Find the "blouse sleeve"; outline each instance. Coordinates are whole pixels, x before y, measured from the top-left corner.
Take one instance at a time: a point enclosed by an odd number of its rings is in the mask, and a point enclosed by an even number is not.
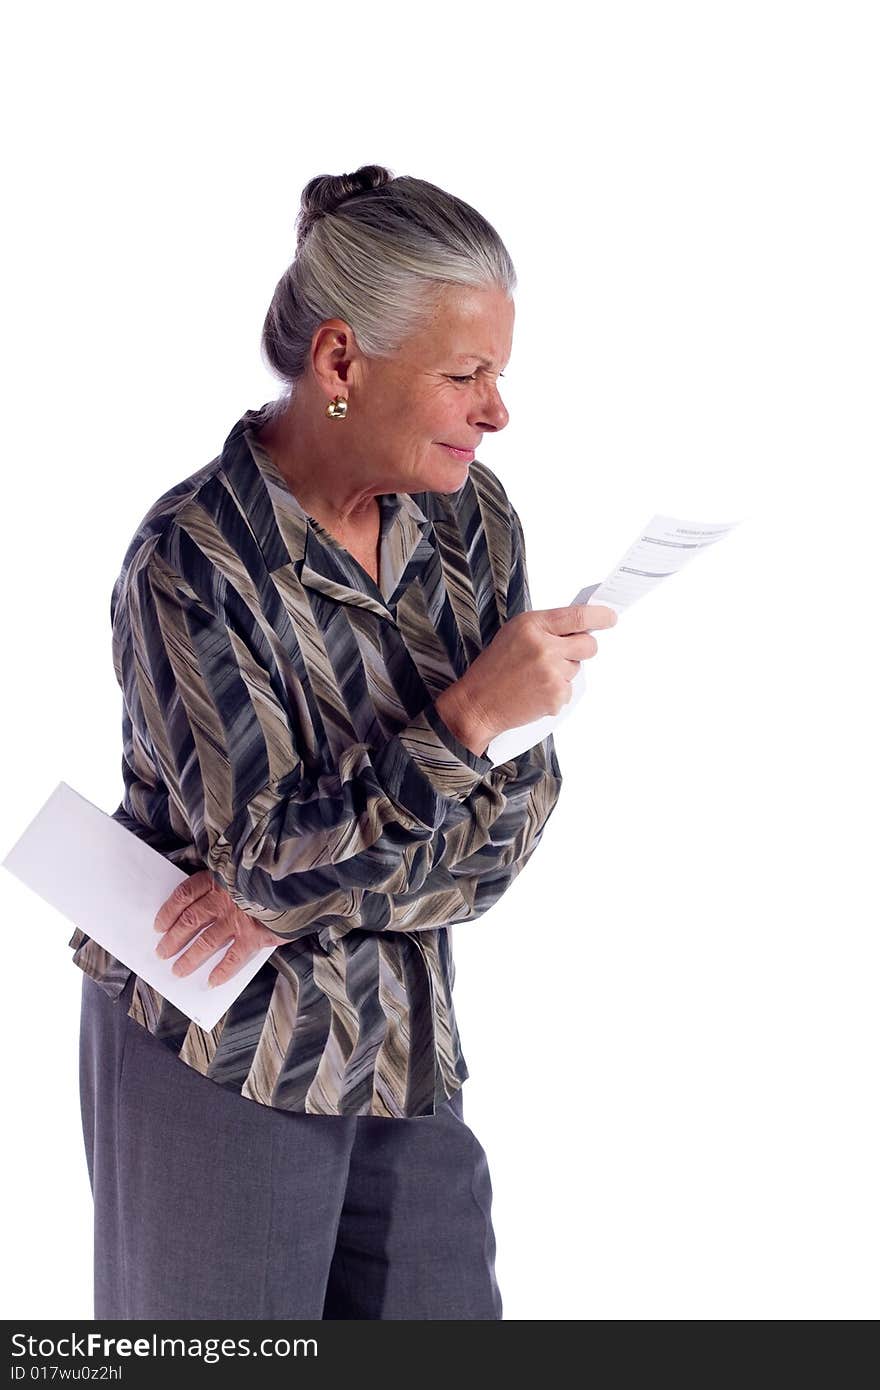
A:
[[[445,825],[438,831],[432,868],[416,895],[390,896],[384,913],[368,902],[365,913],[384,921],[384,929],[418,930],[441,922],[475,921],[494,905],[527,864],[538,845],[561,793],[562,777],[551,735],[506,763],[494,767],[468,797],[465,807],[450,808]],[[517,512],[511,507],[511,561],[506,592],[506,620],[531,609],[523,530]],[[343,929],[333,929],[332,935],[340,935]]]

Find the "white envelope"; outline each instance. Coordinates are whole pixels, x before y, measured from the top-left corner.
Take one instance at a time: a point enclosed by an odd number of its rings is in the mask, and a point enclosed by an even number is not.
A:
[[[4,867],[203,1028],[211,1030],[278,946],[263,947],[226,982],[209,987],[207,977],[226,952],[228,941],[188,976],[176,977],[170,967],[191,941],[175,955],[164,959],[155,954],[161,936],[152,925],[159,909],[186,873],[62,781],[56,788],[1,863]]]

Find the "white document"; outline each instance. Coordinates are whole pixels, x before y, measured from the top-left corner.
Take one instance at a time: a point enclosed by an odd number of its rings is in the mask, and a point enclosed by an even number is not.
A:
[[[662,581],[678,571],[697,554],[729,533],[738,523],[698,523],[656,514],[648,523],[619,563],[603,581],[583,589],[571,600],[571,604],[603,604],[619,614]],[[496,765],[515,757],[545,739],[571,712],[587,688],[582,663],[571,684],[572,696],[559,714],[546,716],[503,732],[491,741],[485,755]]]
[[[186,873],[62,781],[50,796],[2,862],[7,869],[204,1029],[212,1029],[278,945],[263,947],[222,985],[208,986],[208,975],[224,956],[229,940],[188,976],[174,976],[171,966],[193,942],[187,942],[176,955],[163,959],[155,951],[163,937],[152,925],[160,908]]]

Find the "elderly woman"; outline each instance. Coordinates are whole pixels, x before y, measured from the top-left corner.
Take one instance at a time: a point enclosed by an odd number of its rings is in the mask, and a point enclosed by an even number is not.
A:
[[[132,538],[112,598],[114,667],[123,693],[124,799],[113,817],[188,873],[156,918],[158,952],[186,974],[229,942],[211,982],[228,979],[262,946],[278,946],[212,1031],[205,1031],[78,929],[70,942],[82,971],[81,1094],[86,1151],[95,1207],[95,1317],[131,1319],[500,1319],[487,1155],[463,1119],[462,1084],[468,1076],[453,1008],[452,925],[482,918],[532,856],[559,795],[561,777],[551,738],[500,766],[485,755],[495,734],[562,708],[580,663],[598,650],[589,628],[608,627],[616,615],[603,605],[531,611],[521,524],[498,478],[473,456],[483,437],[508,423],[497,382],[512,350],[514,267],[497,233],[472,207],[429,183],[369,165],[348,176],[312,178],[302,196],[296,257],[279,282],[264,324],[263,353],[288,388],[280,399],[241,416],[215,459],[159,497]]]

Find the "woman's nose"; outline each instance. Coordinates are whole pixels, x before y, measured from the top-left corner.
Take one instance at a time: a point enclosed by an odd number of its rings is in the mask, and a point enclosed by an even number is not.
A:
[[[509,421],[509,414],[497,389],[493,387],[489,398],[482,401],[475,408],[474,414],[476,418],[471,421],[475,428],[484,431],[488,430],[495,431],[503,429]]]

